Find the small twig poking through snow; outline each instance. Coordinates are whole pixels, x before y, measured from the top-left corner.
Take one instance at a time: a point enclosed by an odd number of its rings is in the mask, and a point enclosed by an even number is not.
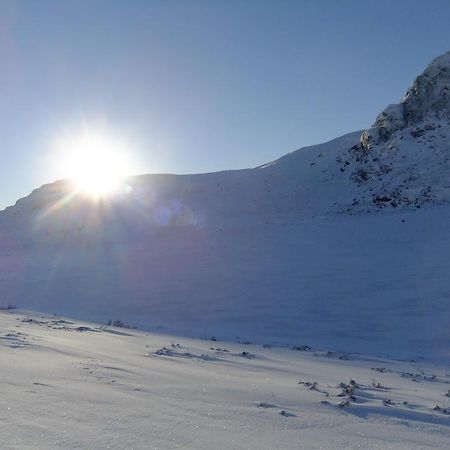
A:
[[[322,390],[321,391],[318,387],[318,383],[316,381],[312,382],[308,381],[300,381],[299,383],[300,385],[304,385],[306,387],[310,390],[316,391],[323,394],[328,397],[329,396],[329,392]]]
[[[159,356],[170,356],[172,354],[171,350],[165,347],[164,347],[160,349],[159,349],[154,352],[154,355]]]
[[[389,388],[380,384],[380,382],[376,382],[374,378],[372,381],[372,387],[377,388],[375,389],[385,390],[389,390]]]
[[[313,349],[308,345],[303,345],[301,346],[296,346],[290,347],[293,349],[291,350],[302,351],[310,351]]]
[[[417,382],[420,380],[427,381],[436,381],[437,377],[437,376],[433,374],[431,375],[426,375],[424,371],[419,369],[418,368],[419,372],[414,374],[410,372],[401,372],[401,377],[410,378],[412,381]]]
[[[74,329],[74,330],[79,332],[92,331],[93,331],[90,327],[84,326],[80,326]]]
[[[224,348],[216,347],[218,348],[210,347],[209,348],[209,349],[220,353],[229,353],[229,350],[228,350]]]
[[[107,323],[106,325],[108,326],[112,326],[120,328],[133,329],[137,329],[137,326],[131,325],[124,322],[118,319],[114,320],[110,319]]]
[[[371,370],[376,371],[381,373],[390,372],[392,371],[389,369],[384,368],[386,367],[371,367]]]
[[[265,402],[260,402],[262,403],[258,403],[257,406],[259,408],[277,408],[277,405]]]
[[[283,416],[286,417],[298,417],[295,414],[287,412],[288,411],[283,410],[279,413]]]
[[[433,409],[434,411],[438,411],[444,414],[449,415],[450,415],[450,408],[447,408],[441,407],[438,405],[436,405]]]
[[[338,395],[340,396],[351,395],[354,393],[355,389],[359,388],[359,386],[354,380],[350,380],[349,384],[348,385],[344,383],[341,382],[339,386],[340,387],[343,389],[342,393]]]
[[[348,406],[350,406],[351,402],[355,402],[356,398],[354,394],[355,390],[359,388],[359,385],[352,379],[349,383],[348,385],[342,382],[338,385],[343,389],[342,392],[337,396],[340,397],[344,397],[344,399],[340,402],[336,405],[342,408]]]
[[[311,390],[317,390],[317,385],[319,384],[315,381],[313,382],[307,381],[300,381],[299,384],[301,384],[307,387]]]
[[[350,400],[346,398],[346,399],[343,400],[337,404],[338,407],[343,408],[351,405]]]

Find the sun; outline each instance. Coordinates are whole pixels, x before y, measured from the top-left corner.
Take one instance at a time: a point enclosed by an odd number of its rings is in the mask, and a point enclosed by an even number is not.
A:
[[[129,159],[129,148],[120,140],[105,132],[90,130],[83,130],[82,132],[59,139],[57,145],[61,169],[65,177],[69,178],[73,183],[76,191],[85,193],[95,198],[109,196],[115,192],[121,187],[124,176],[130,175],[131,165]]]

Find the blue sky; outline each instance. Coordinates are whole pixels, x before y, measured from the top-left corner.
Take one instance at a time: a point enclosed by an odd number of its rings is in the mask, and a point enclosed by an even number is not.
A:
[[[368,128],[385,105],[398,101],[414,78],[436,56],[450,49],[450,1],[419,1],[282,0],[172,1],[0,0],[0,162],[2,169],[0,207],[6,206],[40,185],[65,176],[52,165],[49,149],[55,137],[84,124],[110,130],[129,144],[137,163],[134,172],[192,173],[256,166],[300,147],[322,142],[357,129]]]

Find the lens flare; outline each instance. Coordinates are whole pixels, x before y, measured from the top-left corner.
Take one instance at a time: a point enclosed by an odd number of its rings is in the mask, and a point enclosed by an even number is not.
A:
[[[58,140],[56,146],[60,161],[61,168],[60,172],[73,181],[76,190],[95,197],[102,197],[110,195],[119,189],[123,177],[130,174],[131,166],[129,159],[129,149],[124,143],[105,133],[91,130],[85,130],[77,135],[62,138]]]

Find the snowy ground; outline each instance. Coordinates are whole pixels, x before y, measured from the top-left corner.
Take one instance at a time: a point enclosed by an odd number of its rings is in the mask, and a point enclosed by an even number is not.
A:
[[[334,353],[305,348],[291,349],[182,338],[59,319],[51,316],[3,311],[0,315],[0,440],[2,449],[85,449],[252,448],[256,449],[327,448],[449,448],[450,441],[450,370],[448,366],[439,367],[422,361],[408,362],[376,359],[354,354]]]

